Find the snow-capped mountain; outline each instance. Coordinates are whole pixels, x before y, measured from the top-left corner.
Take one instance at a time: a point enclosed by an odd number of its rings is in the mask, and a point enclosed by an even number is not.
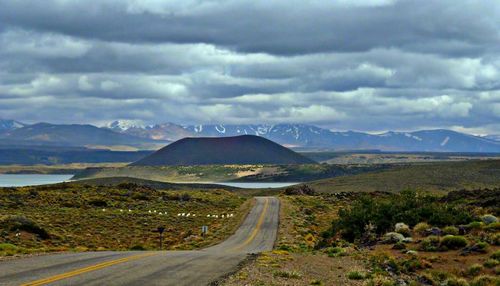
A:
[[[19,128],[0,134],[0,145],[31,146],[58,146],[62,147],[75,146],[97,147],[114,146],[131,146],[139,148],[154,146],[151,148],[156,148],[156,145],[164,145],[169,142],[163,141],[157,141],[150,139],[133,136],[126,134],[118,133],[106,128],[99,128],[93,125],[71,124],[61,124],[37,123]]]
[[[1,132],[11,131],[25,126],[27,125],[18,121],[5,119],[0,119],[0,132]]]
[[[146,126],[143,121],[137,120],[116,120],[106,125],[105,127],[111,129],[111,130],[120,132],[129,130],[130,129],[142,129],[146,128]]]
[[[152,139],[160,139],[173,141],[186,137],[221,137],[243,135],[247,134],[261,136],[289,147],[314,148],[319,148],[339,150],[372,150],[376,149],[386,151],[457,152],[500,152],[500,142],[481,137],[461,133],[448,130],[426,130],[411,132],[388,132],[380,134],[372,134],[351,131],[337,132],[311,125],[303,124],[280,124],[272,125],[260,124],[238,125],[227,124],[189,125],[183,126],[172,123],[166,123],[139,128],[133,127],[121,130],[121,133]]]

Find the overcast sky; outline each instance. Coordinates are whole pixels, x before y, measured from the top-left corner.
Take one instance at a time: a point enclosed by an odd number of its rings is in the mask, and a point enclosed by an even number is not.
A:
[[[109,0],[89,1],[45,0],[21,1],[0,0],[0,117],[28,122],[81,123],[101,124],[116,119],[137,119],[149,123],[172,122],[184,124],[201,123],[309,123],[337,130],[381,131],[386,130],[411,130],[429,128],[448,128],[480,134],[500,132],[500,1],[423,1],[371,0],[201,1]]]

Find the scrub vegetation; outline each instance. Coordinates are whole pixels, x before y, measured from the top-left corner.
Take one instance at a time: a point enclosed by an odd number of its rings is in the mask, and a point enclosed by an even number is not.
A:
[[[207,191],[190,189],[170,191],[129,183],[120,184],[116,186],[95,186],[65,183],[54,185],[33,187],[7,188],[0,188],[0,256],[10,256],[18,254],[54,251],[117,250],[129,250],[158,249],[158,233],[154,231],[160,226],[167,227],[164,236],[164,246],[168,249],[189,249],[201,247],[216,243],[233,233],[250,208],[252,201],[225,190],[213,190]],[[203,225],[207,225],[209,230],[207,236],[202,236],[200,232]],[[234,214],[228,218],[227,214]]]
[[[276,250],[262,255],[227,280],[225,285],[473,285],[499,285],[500,263],[500,225],[497,218],[500,214],[500,189],[485,189],[453,191],[439,196],[431,193],[406,190],[396,193],[382,192],[360,193],[349,192],[329,194],[316,192],[311,186],[295,186],[287,189],[279,196],[282,203],[280,227]],[[278,277],[272,273],[292,273],[298,271],[300,276],[292,278],[284,275]]]

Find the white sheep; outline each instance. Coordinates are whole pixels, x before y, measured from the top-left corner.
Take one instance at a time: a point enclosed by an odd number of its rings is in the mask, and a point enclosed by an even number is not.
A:
[[[181,213],[178,213],[177,215],[178,217],[181,216]]]
[[[211,217],[210,213],[209,215],[208,213],[207,218]]]
[[[186,217],[190,217],[191,214],[189,212],[186,216]]]
[[[103,208],[102,211],[105,212],[106,210],[107,209]]]
[[[159,215],[162,215],[162,212],[159,212]]]
[[[222,218],[226,218],[225,217],[224,213],[223,215],[221,215]]]

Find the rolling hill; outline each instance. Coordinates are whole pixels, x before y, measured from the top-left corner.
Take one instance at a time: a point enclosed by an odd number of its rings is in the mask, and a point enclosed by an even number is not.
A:
[[[403,165],[388,169],[349,176],[331,178],[314,181],[307,183],[317,191],[329,193],[348,192],[398,192],[406,189],[423,190],[431,192],[446,192],[456,190],[466,189],[471,190],[485,188],[498,188],[500,185],[500,160],[476,160],[456,162],[440,162],[416,164]]]
[[[130,165],[133,166],[156,166],[179,165],[203,165],[234,164],[310,164],[315,162],[295,152],[269,140],[258,136],[248,135],[241,136],[214,138],[205,137],[201,138],[185,138],[175,142],[140,160]]]

